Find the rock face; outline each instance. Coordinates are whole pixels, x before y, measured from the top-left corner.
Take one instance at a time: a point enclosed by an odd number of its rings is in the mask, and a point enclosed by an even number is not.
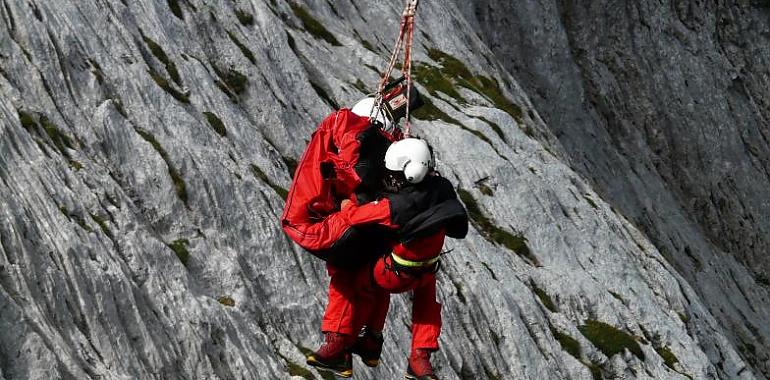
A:
[[[465,241],[449,241],[438,286],[445,326],[434,364],[444,379],[762,379],[770,376],[770,194],[770,71],[770,7],[766,1],[710,2],[695,1],[629,2],[481,1],[423,1],[419,10],[414,73],[431,104],[416,115],[413,129],[436,147],[439,170],[456,184],[475,227]],[[328,279],[323,264],[289,242],[278,223],[293,167],[316,124],[335,107],[350,105],[372,90],[389,55],[402,5],[395,1],[324,2],[159,0],[68,2],[1,0],[0,5],[0,379],[223,379],[328,378],[304,367],[303,349],[317,347]],[[354,362],[356,379],[401,379],[409,347],[410,299],[394,295],[381,365],[374,370]]]

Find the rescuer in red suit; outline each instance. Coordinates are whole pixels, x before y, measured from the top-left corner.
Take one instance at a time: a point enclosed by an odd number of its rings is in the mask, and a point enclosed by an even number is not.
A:
[[[308,356],[308,364],[332,371],[341,376],[348,377],[352,375],[351,353],[358,354],[367,366],[378,365],[382,344],[382,332],[389,304],[389,293],[414,292],[412,318],[412,347],[407,366],[406,378],[423,380],[436,379],[430,363],[430,353],[438,349],[438,339],[441,328],[440,304],[436,300],[436,283],[435,276],[445,235],[462,239],[467,232],[467,216],[449,181],[433,172],[431,152],[423,139],[404,139],[391,145],[385,156],[386,175],[383,176],[384,188],[375,202],[388,201],[393,225],[397,227],[390,236],[389,252],[354,270],[330,269],[331,279],[329,299],[322,326],[326,340],[319,350]],[[344,202],[342,207],[343,213],[351,204]]]
[[[396,123],[405,113],[406,97],[402,87],[395,86],[383,98],[383,104],[375,111],[375,98],[367,98],[359,102],[351,109],[341,109],[326,117],[314,132],[296,169],[281,220],[282,227],[288,236],[310,253],[326,261],[328,272],[331,277],[329,292],[330,307],[326,311],[322,328],[328,340],[338,335],[355,337],[355,332],[345,327],[351,325],[345,318],[354,315],[352,270],[390,251],[392,233],[397,227],[391,220],[391,209],[388,199],[375,199],[374,196],[382,186],[385,151],[391,143],[403,137]],[[419,98],[413,88],[411,108],[419,107]],[[343,199],[351,203],[342,211],[340,205]]]

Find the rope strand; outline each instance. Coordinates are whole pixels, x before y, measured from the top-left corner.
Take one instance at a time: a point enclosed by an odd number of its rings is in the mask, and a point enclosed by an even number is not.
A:
[[[375,112],[381,112],[384,94],[383,93],[397,61],[402,48],[404,49],[404,62],[401,70],[406,80],[407,91],[406,118],[404,126],[404,136],[409,137],[411,128],[410,121],[410,110],[412,81],[411,74],[411,52],[413,41],[414,21],[418,0],[406,0],[406,5],[402,15],[398,37],[387,67],[380,81],[375,98],[374,106],[370,114],[370,119],[372,119]]]

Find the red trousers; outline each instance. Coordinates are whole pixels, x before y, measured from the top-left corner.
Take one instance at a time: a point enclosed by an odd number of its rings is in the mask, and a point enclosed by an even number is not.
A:
[[[363,326],[374,331],[383,331],[389,306],[390,294],[413,290],[412,321],[412,349],[422,349],[437,350],[441,326],[441,304],[436,301],[436,279],[434,273],[427,273],[420,275],[412,275],[392,270],[391,256],[387,256],[383,259],[379,259],[373,264],[357,270],[344,270],[327,265],[327,269],[330,276],[329,299],[321,327],[323,332],[335,332],[350,335],[357,334]],[[424,251],[426,255],[438,256],[444,239],[443,233],[438,237],[433,239],[432,247]],[[404,247],[397,247],[395,251],[404,253]],[[416,244],[419,248],[426,249],[426,244]],[[436,250],[436,242],[439,242]]]

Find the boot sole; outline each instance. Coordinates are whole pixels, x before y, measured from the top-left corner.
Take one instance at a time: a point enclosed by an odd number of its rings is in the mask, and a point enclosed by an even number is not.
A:
[[[313,355],[307,357],[306,364],[311,366],[317,369],[317,370],[330,372],[338,376],[345,378],[350,378],[353,373],[352,368],[342,370],[327,366],[323,363],[318,361]]]
[[[410,380],[419,380],[419,378],[415,376],[417,375],[412,375],[408,373],[404,375],[404,378]],[[434,377],[433,377],[434,379],[436,378]]]

